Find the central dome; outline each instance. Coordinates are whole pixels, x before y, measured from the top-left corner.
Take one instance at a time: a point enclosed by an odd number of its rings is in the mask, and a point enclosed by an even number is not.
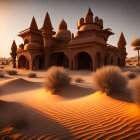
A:
[[[67,24],[64,19],[60,22],[58,29],[59,30],[67,30]]]

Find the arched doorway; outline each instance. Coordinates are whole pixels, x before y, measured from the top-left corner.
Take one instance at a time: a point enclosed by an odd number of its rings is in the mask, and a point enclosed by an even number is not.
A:
[[[109,64],[109,54],[107,54],[104,58],[104,64],[105,66]]]
[[[78,54],[76,60],[77,58],[77,64],[78,62],[77,68],[80,69],[93,70],[93,64],[91,56],[87,53],[83,52],[82,52]]]
[[[33,62],[33,69],[36,69],[34,70],[39,69],[40,70],[45,68],[44,61],[44,57],[40,55],[41,56],[36,56]]]
[[[26,58],[26,57],[22,55],[22,56],[19,57],[18,62],[18,68],[22,68],[29,69],[29,62]]]
[[[57,53],[51,54],[50,61],[50,66],[64,66],[62,67],[68,68],[69,66],[69,60],[68,59],[63,52],[59,52]]]
[[[114,61],[113,60],[113,56],[111,56],[110,63],[110,65],[113,65]]]
[[[24,45],[29,43],[28,39],[25,39],[24,41]]]
[[[121,66],[121,60],[119,56],[117,62],[118,66]]]
[[[101,56],[99,52],[97,52],[95,56],[95,69],[99,68],[101,65]]]
[[[39,69],[44,69],[44,59],[43,58],[39,58]]]

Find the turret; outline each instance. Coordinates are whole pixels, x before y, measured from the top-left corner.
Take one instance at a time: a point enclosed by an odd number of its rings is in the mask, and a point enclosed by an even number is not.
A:
[[[122,62],[122,66],[125,66],[125,59],[127,54],[126,49],[126,47],[125,47],[127,44],[123,33],[121,33],[119,40],[117,45],[120,51],[121,51],[121,56],[122,60],[121,64]]]
[[[44,23],[41,29],[44,41],[44,47],[50,47],[51,45],[51,41],[52,37],[55,33],[53,30],[52,24],[50,18],[48,11],[45,17]]]
[[[48,68],[49,67],[50,57],[51,51],[52,41],[52,37],[55,33],[53,30],[52,24],[50,18],[48,11],[45,17],[44,23],[41,29],[42,34],[44,42],[44,46],[45,60],[45,68]]]
[[[17,46],[15,40],[14,40],[12,44],[11,51],[10,55],[11,55],[13,62],[13,68],[16,68],[16,60],[17,52],[16,54],[17,50]]]
[[[30,25],[30,29],[36,31],[38,31],[38,27],[34,16],[33,17]]]
[[[93,23],[93,14],[90,8],[89,9],[86,16],[84,20],[84,23]]]
[[[79,29],[84,23],[84,18],[79,18],[81,19],[77,21],[77,28],[79,31]]]
[[[63,19],[60,23],[58,27],[58,30],[56,34],[55,33],[55,38],[58,38],[56,39],[62,42],[68,43],[71,39],[71,33],[67,28],[67,24],[65,20]]]
[[[21,37],[22,37],[24,41],[24,45],[31,43],[37,43],[42,44],[43,41],[42,38],[41,32],[39,31],[34,15],[31,22],[31,23],[29,27],[29,28],[26,29],[22,31],[17,35]]]

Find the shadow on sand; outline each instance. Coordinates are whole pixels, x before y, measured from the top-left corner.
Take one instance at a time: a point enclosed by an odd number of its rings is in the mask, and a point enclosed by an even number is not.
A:
[[[87,96],[91,94],[93,94],[94,90],[91,88],[82,87],[77,85],[70,84],[70,85],[64,87],[54,93],[56,95],[58,95],[68,99],[73,99],[81,97]]]
[[[20,105],[22,104],[12,102],[8,102],[0,100],[0,139],[7,139],[5,140],[12,139],[10,140],[19,139],[48,139],[46,138],[53,139],[74,139],[73,135],[72,134],[66,127],[52,119],[49,116],[42,113],[32,108],[26,106]]]

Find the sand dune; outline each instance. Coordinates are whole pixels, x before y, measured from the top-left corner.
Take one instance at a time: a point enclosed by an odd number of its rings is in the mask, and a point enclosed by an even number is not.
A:
[[[0,96],[1,100],[0,101],[0,139],[6,138],[6,136],[10,137],[14,139],[25,139],[44,140],[48,139],[52,140],[56,139],[61,140],[71,140],[75,139],[86,140],[116,140],[127,139],[125,140],[136,139],[140,139],[140,110],[134,103],[128,102],[124,100],[121,101],[117,96],[112,98],[100,92],[95,92],[90,88],[86,88],[82,85],[71,85],[67,87],[55,94],[50,92],[46,92],[41,86],[39,82],[32,82],[22,79],[16,78],[18,79],[14,79],[1,82],[1,94],[4,96]],[[19,121],[24,122],[28,125],[18,127],[16,125]]]
[[[6,80],[0,83],[1,88],[0,91],[1,89],[0,95],[5,94],[3,95],[8,94],[24,91],[33,90],[35,87],[35,89],[41,87],[42,85],[42,83],[37,82],[33,82],[25,80],[22,78],[18,78],[16,79]]]

